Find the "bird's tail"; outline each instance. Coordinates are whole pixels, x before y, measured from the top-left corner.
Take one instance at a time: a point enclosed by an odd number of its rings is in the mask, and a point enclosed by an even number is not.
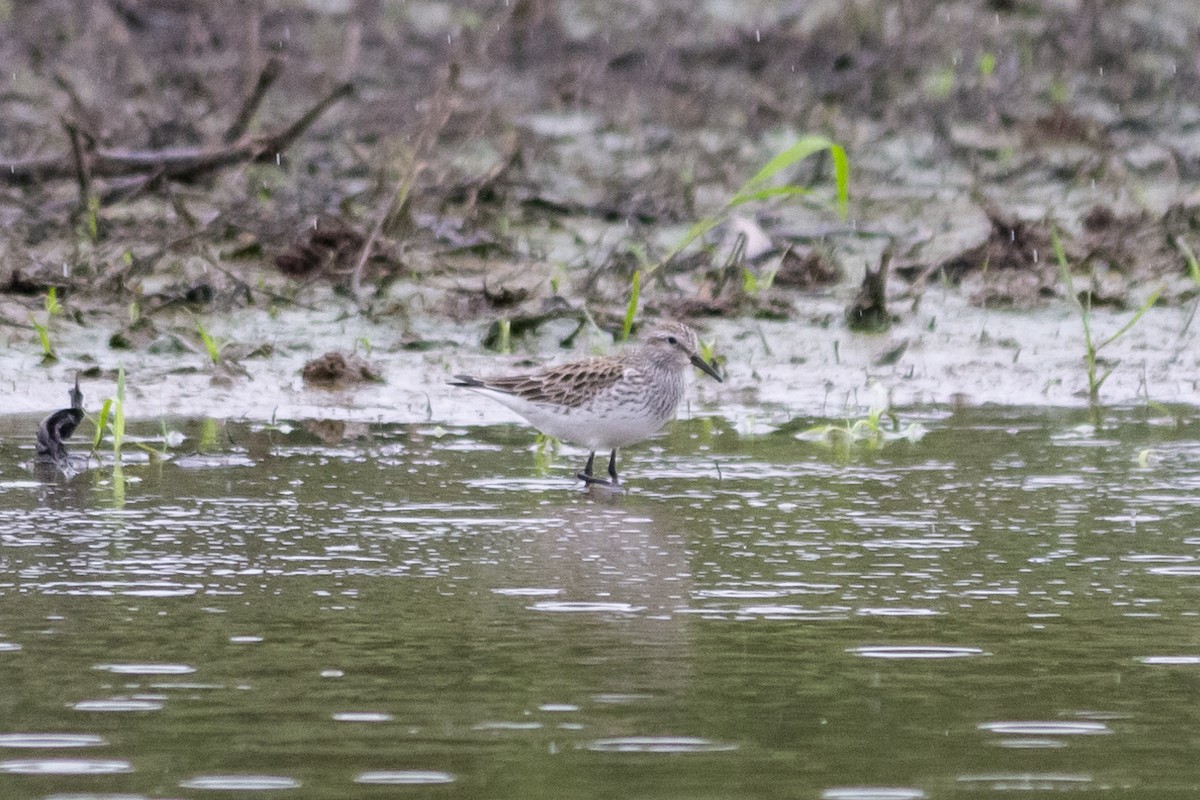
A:
[[[448,385],[462,387],[480,387],[484,385],[480,380],[468,375],[455,375],[453,380],[448,382]]]

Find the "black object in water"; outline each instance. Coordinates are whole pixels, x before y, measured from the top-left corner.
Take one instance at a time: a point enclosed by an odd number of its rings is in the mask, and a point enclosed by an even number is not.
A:
[[[75,385],[69,392],[72,406],[54,412],[42,421],[38,431],[36,445],[37,463],[63,465],[68,463],[69,457],[64,441],[71,437],[84,416],[83,405],[83,396],[76,376]]]

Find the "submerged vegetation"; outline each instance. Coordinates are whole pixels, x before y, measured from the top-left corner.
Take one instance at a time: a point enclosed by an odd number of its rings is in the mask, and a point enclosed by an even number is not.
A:
[[[841,423],[830,423],[813,426],[794,434],[796,439],[817,444],[830,449],[843,460],[847,460],[857,451],[867,452],[881,449],[891,443],[898,442],[914,443],[920,441],[928,431],[920,423],[912,422],[903,424],[900,418],[891,408],[887,389],[876,382],[869,387],[871,399],[866,415],[857,419],[848,419]]]

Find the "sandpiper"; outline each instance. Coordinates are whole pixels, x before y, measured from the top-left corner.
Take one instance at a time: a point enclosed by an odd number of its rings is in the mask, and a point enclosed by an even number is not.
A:
[[[697,333],[679,322],[665,322],[652,329],[643,345],[630,347],[614,355],[584,359],[521,374],[483,378],[457,374],[451,385],[466,387],[495,400],[513,410],[546,435],[585,447],[591,451],[584,470],[576,474],[584,483],[620,486],[616,466],[617,449],[649,438],[673,418],[684,391],[684,373],[693,365],[720,382],[722,378],[714,367],[700,356]],[[607,481],[592,474],[595,456],[598,450],[611,450]]]

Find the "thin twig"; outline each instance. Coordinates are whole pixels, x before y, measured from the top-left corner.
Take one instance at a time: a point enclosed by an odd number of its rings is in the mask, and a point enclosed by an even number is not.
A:
[[[73,163],[79,190],[79,212],[84,212],[88,208],[92,194],[92,188],[91,175],[78,128],[72,123],[64,119],[62,124],[68,136],[71,146]]]
[[[226,131],[222,139],[225,144],[232,144],[243,136],[272,84],[279,78],[283,70],[283,61],[276,56],[272,56],[261,71],[253,88],[249,95],[245,98],[239,111],[233,122]]]
[[[354,85],[350,83],[341,83],[281,134],[264,138],[261,148],[263,152],[257,157],[262,158],[274,155],[285,150],[311,126],[320,116],[339,100],[351,96],[354,92]]]
[[[406,166],[397,180],[395,187],[381,202],[371,229],[358,256],[350,278],[351,293],[361,308],[362,302],[362,276],[367,262],[375,244],[386,226],[397,217],[406,206],[416,180],[425,167],[422,159],[427,149],[435,143],[438,135],[449,119],[450,103],[446,100],[454,79],[453,70],[450,78],[440,86],[433,96],[425,122],[419,134]]]

